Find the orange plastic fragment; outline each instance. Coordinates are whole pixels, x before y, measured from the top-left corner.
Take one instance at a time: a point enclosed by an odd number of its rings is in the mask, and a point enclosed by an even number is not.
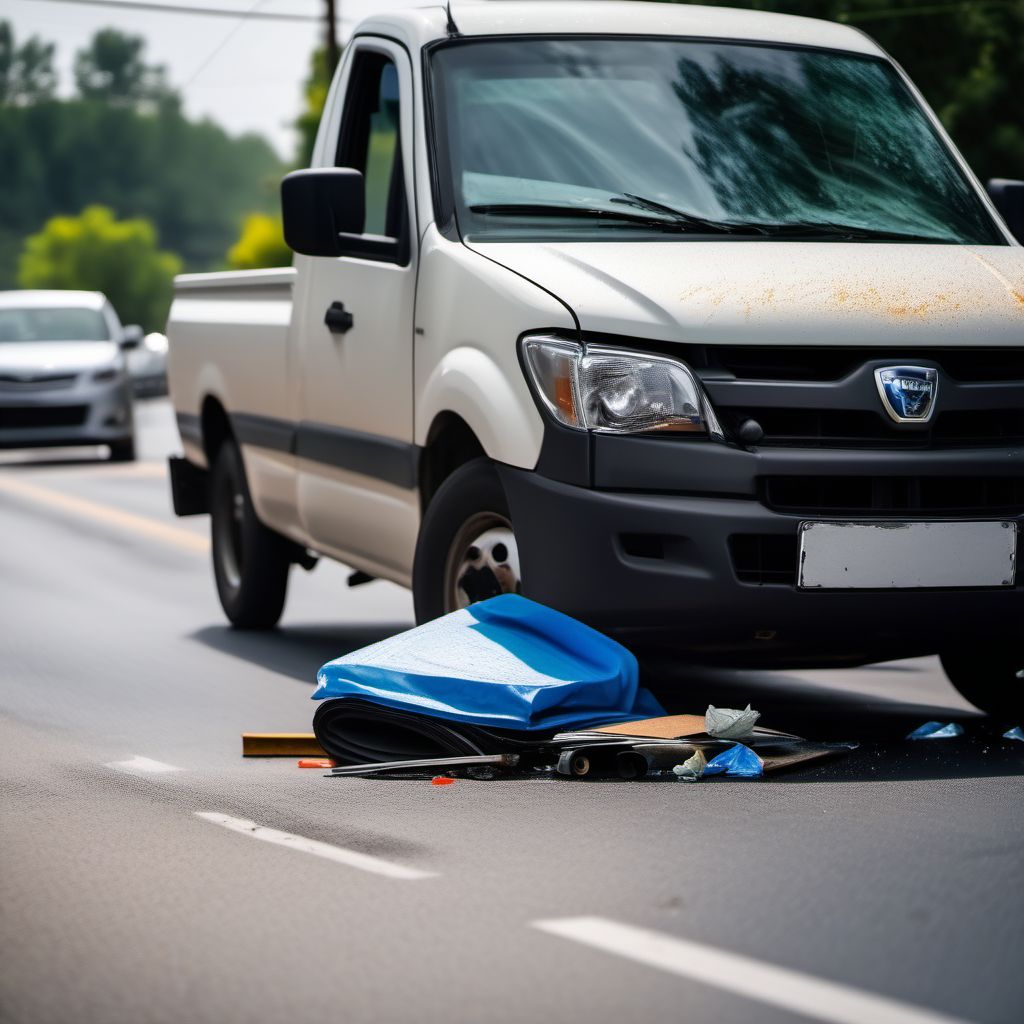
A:
[[[335,761],[327,759],[300,759],[298,762],[298,768],[329,769],[335,767]]]
[[[449,785],[454,783],[456,779],[446,776],[438,776],[431,779],[432,785],[439,786]]]

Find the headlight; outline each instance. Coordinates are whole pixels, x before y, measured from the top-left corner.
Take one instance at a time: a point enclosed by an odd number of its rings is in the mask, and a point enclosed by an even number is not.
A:
[[[93,373],[92,378],[94,382],[109,382],[115,380],[119,375],[119,371],[117,367],[109,367]]]
[[[560,422],[575,429],[616,433],[663,432],[701,434],[721,438],[723,434],[708,400],[689,367],[671,358],[595,345],[583,346],[550,336],[537,336],[523,338],[524,360],[532,386],[549,412]]]

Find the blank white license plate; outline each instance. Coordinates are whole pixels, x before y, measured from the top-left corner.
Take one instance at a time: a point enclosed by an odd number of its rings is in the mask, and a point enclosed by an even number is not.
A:
[[[911,522],[876,524],[841,522],[801,522],[800,532],[798,587],[811,589],[961,588],[1013,586],[1015,569],[1017,531],[1015,522]]]

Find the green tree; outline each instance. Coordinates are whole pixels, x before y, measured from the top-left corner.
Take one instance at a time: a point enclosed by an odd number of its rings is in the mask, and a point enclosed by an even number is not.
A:
[[[183,116],[180,103],[159,70],[147,65],[141,41],[110,31],[99,33],[77,61],[86,98],[41,100],[0,103],[0,288],[13,285],[22,240],[54,215],[72,212],[96,203],[110,207],[118,217],[145,217],[155,224],[164,247],[180,254],[188,270],[205,270],[223,266],[225,252],[237,237],[238,224],[247,213],[276,211],[283,163],[265,140],[254,133],[233,138],[211,121],[192,122]],[[0,72],[13,62],[14,41],[0,31]]]
[[[53,64],[55,45],[44,43],[35,35],[20,46],[16,45],[11,24],[6,21],[0,21],[0,105],[27,105],[53,98],[57,80]]]
[[[280,217],[254,212],[245,218],[241,234],[238,240],[228,252],[227,262],[231,269],[239,270],[290,266],[292,262],[292,250],[285,244]]]
[[[79,94],[83,99],[97,100],[114,105],[137,107],[175,99],[166,79],[166,70],[163,66],[146,64],[143,58],[145,43],[144,37],[127,35],[111,27],[96,32],[88,46],[75,56],[74,75]]]
[[[980,178],[1003,177],[1024,178],[1024,95],[1024,0],[699,0],[703,4],[746,8],[822,18],[851,24],[869,34],[907,70]],[[698,0],[667,0],[671,2],[694,2]]]
[[[62,216],[51,218],[40,232],[27,238],[19,263],[18,282],[21,287],[98,290],[106,294],[124,322],[138,322],[148,330],[163,330],[171,298],[173,277],[180,270],[180,261],[174,254],[159,250],[153,224],[141,218],[117,221],[110,209],[93,204],[74,217]]]
[[[311,57],[309,75],[304,84],[304,108],[294,124],[299,134],[299,143],[296,158],[296,167],[309,167],[321,117],[331,82],[332,74],[328,66],[327,52],[324,47],[314,51]]]

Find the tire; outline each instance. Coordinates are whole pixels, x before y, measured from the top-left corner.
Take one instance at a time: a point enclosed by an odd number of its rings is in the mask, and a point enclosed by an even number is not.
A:
[[[413,595],[417,621],[422,623],[479,600],[521,590],[519,557],[506,498],[496,471],[490,460],[480,457],[463,465],[446,479],[428,505],[418,537],[413,569]]]
[[[1024,647],[1009,645],[988,650],[946,652],[940,658],[947,676],[954,687],[964,698],[986,713],[1018,725],[1024,717]]]
[[[262,524],[257,518],[251,499],[240,452],[233,440],[226,440],[215,457],[210,484],[211,545],[214,574],[221,606],[230,622],[237,628],[259,630],[274,628],[284,609],[291,558],[288,541]]]
[[[110,462],[133,462],[136,458],[136,448],[134,435],[124,440],[116,442],[110,444]]]

